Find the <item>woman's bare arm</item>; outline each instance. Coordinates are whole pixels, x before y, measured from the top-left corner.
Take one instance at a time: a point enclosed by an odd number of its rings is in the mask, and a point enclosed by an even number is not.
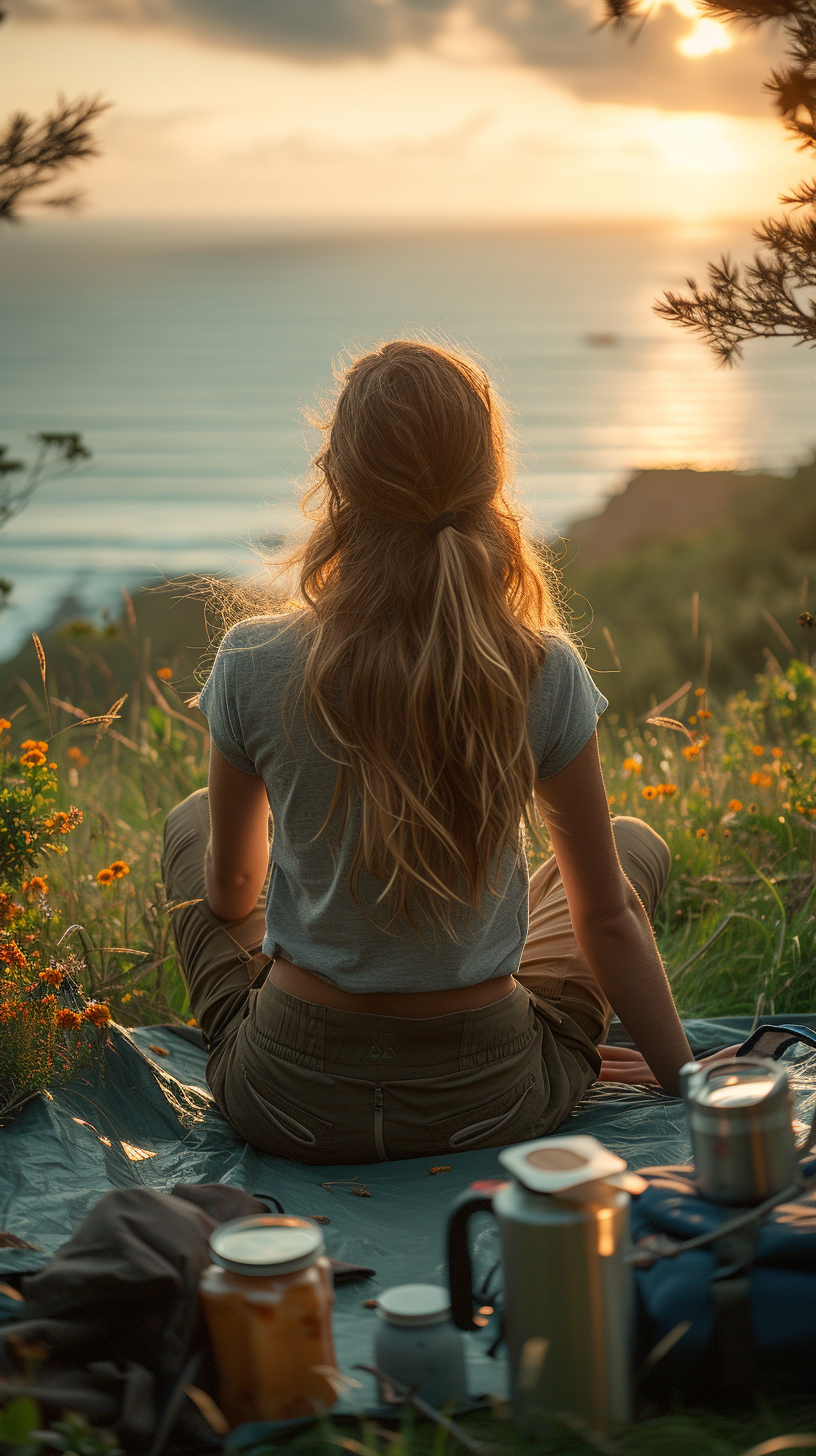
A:
[[[679,1068],[693,1056],[680,1023],[649,920],[636,893],[623,872],[617,855],[599,757],[596,734],[566,768],[536,785],[536,797],[546,822],[565,888],[575,937],[599,984],[660,1083],[668,1092],[677,1093]]]
[[[269,853],[269,809],[265,785],[261,777],[246,774],[236,768],[211,744],[208,782],[211,831],[205,862],[205,877],[208,902],[215,915],[226,921],[238,920],[250,913],[257,901],[267,872]]]

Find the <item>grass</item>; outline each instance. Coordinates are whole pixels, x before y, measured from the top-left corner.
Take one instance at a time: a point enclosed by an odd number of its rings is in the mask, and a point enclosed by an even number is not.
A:
[[[748,691],[720,699],[701,681],[687,685],[661,712],[633,712],[622,680],[623,710],[606,714],[599,730],[611,811],[645,817],[670,843],[674,870],[654,928],[683,1015],[806,1011],[816,1007],[816,673],[799,657],[784,670],[773,664]],[[175,639],[191,645],[171,648],[164,599],[148,598],[128,607],[120,623],[69,625],[46,642],[48,708],[33,644],[6,671],[0,711],[13,720],[13,738],[47,737],[66,799],[83,809],[83,824],[71,837],[68,855],[48,863],[51,943],[66,937],[86,959],[85,993],[108,1004],[123,1025],[188,1020],[191,1012],[174,954],[159,869],[163,818],[177,800],[206,782],[207,724],[185,701],[196,686],[193,672],[205,643],[201,613],[183,606]],[[479,1415],[465,1420],[470,1435],[517,1454],[614,1450],[625,1456],[648,1452],[684,1456],[732,1456],[791,1431],[816,1429],[816,1405],[759,1404],[737,1414],[644,1411],[640,1422],[609,1445],[561,1427],[532,1445],[525,1444],[508,1422]],[[290,1451],[322,1453],[342,1448],[362,1456],[443,1456],[443,1435],[423,1426],[394,1429],[363,1423],[330,1423],[287,1444]],[[125,697],[112,723],[80,726],[78,714],[103,712]],[[126,861],[130,873],[101,886],[96,876],[115,860]],[[161,620],[162,646],[151,647],[150,614]]]

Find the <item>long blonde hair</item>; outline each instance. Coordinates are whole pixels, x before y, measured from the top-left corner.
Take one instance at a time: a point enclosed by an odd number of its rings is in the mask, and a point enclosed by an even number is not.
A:
[[[297,565],[308,647],[304,680],[305,704],[332,743],[339,769],[324,832],[335,822],[341,838],[354,801],[362,821],[351,870],[350,888],[358,904],[361,871],[381,884],[390,927],[403,918],[416,929],[416,911],[452,936],[451,909],[456,904],[480,909],[484,892],[496,887],[505,851],[518,856],[523,823],[529,823],[536,769],[526,733],[530,685],[545,656],[542,629],[564,635],[553,569],[529,543],[510,497],[504,413],[484,370],[470,359],[434,344],[396,339],[356,359],[341,377],[341,389],[314,462],[318,520],[306,543],[289,562]],[[453,512],[453,522],[428,530],[441,512]]]

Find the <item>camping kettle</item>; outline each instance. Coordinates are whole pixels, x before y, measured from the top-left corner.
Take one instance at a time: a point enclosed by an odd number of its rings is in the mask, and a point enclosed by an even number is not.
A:
[[[767,1057],[744,1054],[706,1066],[691,1061],[680,1070],[680,1084],[690,1129],[697,1186],[702,1195],[714,1202],[729,1205],[755,1205],[782,1192],[800,1180],[799,1155],[792,1122],[792,1098],[785,1069]]]
[[[509,1356],[514,1420],[531,1435],[541,1434],[548,1417],[567,1412],[600,1430],[631,1419],[631,1349],[633,1325],[633,1276],[626,1258],[629,1246],[629,1182],[638,1192],[643,1182],[626,1173],[626,1163],[589,1136],[563,1136],[532,1141],[501,1151],[498,1159],[511,1176],[507,1183],[474,1184],[455,1205],[448,1224],[448,1257],[453,1322],[464,1330],[475,1330],[468,1221],[475,1212],[493,1212],[499,1224],[504,1295],[504,1323]]]

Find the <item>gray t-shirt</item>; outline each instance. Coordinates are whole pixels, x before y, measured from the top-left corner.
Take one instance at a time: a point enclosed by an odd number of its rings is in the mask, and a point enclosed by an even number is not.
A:
[[[375,904],[383,886],[362,871],[358,889],[365,911],[353,900],[348,877],[360,820],[353,807],[342,843],[320,832],[332,798],[337,770],[330,743],[313,718],[307,723],[303,707],[303,640],[293,617],[257,617],[237,624],[225,636],[200,699],[216,747],[236,769],[264,779],[273,820],[272,869],[267,898],[265,953],[279,955],[329,982],[355,992],[420,991],[464,986],[517,971],[528,928],[528,869],[521,841],[519,855],[506,854],[496,892],[484,894],[480,912],[454,906],[452,913],[455,941],[426,921],[418,920],[419,934],[406,923],[385,930],[382,909]],[[607,703],[578,655],[565,641],[549,636],[545,661],[531,688],[528,732],[541,779],[561,771],[588,742]]]

